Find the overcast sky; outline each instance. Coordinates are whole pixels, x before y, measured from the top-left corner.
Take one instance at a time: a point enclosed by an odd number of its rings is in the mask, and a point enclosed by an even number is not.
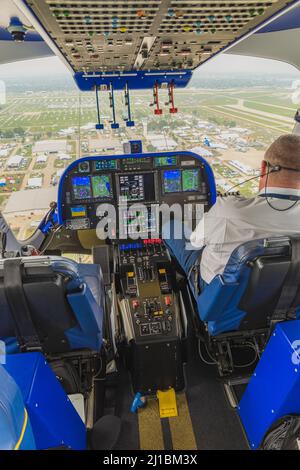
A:
[[[223,54],[216,57],[206,63],[195,73],[204,74],[218,74],[223,73],[232,75],[241,73],[248,74],[264,74],[269,73],[276,74],[278,73],[283,74],[298,73],[297,68],[282,62],[266,59],[233,55],[227,55]],[[0,79],[2,74],[19,75],[22,70],[22,75],[26,74],[26,76],[48,75],[65,72],[68,73],[66,68],[62,62],[56,57],[39,59],[23,62],[19,62],[0,66]]]

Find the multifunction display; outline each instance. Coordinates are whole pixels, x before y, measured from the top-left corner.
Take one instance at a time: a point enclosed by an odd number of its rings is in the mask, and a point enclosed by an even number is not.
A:
[[[154,173],[144,173],[142,174],[128,174],[119,176],[119,189],[121,198],[125,198],[129,201],[155,201],[155,192]]]
[[[107,174],[102,174],[104,175],[100,175],[92,176],[92,183],[93,197],[95,198],[99,198],[104,199],[113,197],[111,176]]]
[[[164,193],[191,192],[196,192],[200,191],[200,171],[197,167],[192,169],[176,170],[167,170],[163,171],[163,189]]]

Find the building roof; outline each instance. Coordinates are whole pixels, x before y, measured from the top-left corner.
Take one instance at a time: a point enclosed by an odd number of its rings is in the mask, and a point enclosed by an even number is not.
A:
[[[58,158],[60,159],[58,160],[69,160],[73,158],[68,154],[62,153],[63,154],[59,154]]]
[[[9,149],[0,149],[0,157],[6,157],[8,155],[9,151]]]
[[[4,213],[14,213],[48,209],[50,202],[57,200],[57,188],[48,188],[34,189],[30,191],[26,190],[23,190],[12,193],[8,200],[8,201],[4,210]]]
[[[48,158],[48,156],[46,155],[39,155],[36,159],[36,163],[42,163],[47,162]]]
[[[67,141],[65,140],[42,140],[44,141],[39,141],[35,143],[33,149],[33,153],[46,152],[54,152],[52,153],[59,152],[66,152],[67,150]]]
[[[96,138],[90,138],[88,144],[89,146],[89,150],[100,150],[104,149],[121,148],[121,144],[119,140],[115,138],[108,137],[103,136],[103,139],[102,137]]]
[[[65,170],[64,168],[60,168],[62,169],[58,169],[56,173],[57,178],[58,177],[61,177]]]
[[[175,148],[177,146],[177,142],[171,138],[167,137],[163,135],[148,135],[148,138],[151,143],[152,146],[160,150],[164,150],[165,149],[167,150],[171,148]]]
[[[191,151],[204,157],[206,156],[207,157],[213,156],[213,153],[207,149],[206,149],[202,147],[198,146],[193,148],[192,147]]]
[[[7,166],[19,166],[22,162],[24,157],[19,155],[15,155],[11,157],[7,160]]]
[[[41,177],[33,177],[28,179],[27,186],[30,187],[41,188],[43,183],[43,178]]]

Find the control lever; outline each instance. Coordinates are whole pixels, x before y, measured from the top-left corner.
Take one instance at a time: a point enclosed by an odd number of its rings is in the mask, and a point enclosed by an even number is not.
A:
[[[128,115],[127,119],[125,119],[127,128],[128,127],[133,127],[135,126],[135,122],[132,120],[131,113],[130,96],[129,92],[128,83],[126,83],[124,94],[125,100],[125,106],[127,107],[127,111]]]
[[[153,105],[157,106],[156,107],[154,110],[154,114],[157,115],[162,115],[163,112],[159,105],[158,85],[156,82],[153,88],[153,96],[154,100]]]
[[[135,273],[134,271],[130,271],[126,272],[126,291],[128,295],[132,296],[136,296],[137,294],[137,285]]]
[[[178,112],[178,108],[175,107],[174,98],[174,84],[173,82],[168,85],[169,103],[167,103],[171,105],[171,107],[169,110],[170,113],[173,114],[177,113]]]
[[[95,88],[96,96],[97,112],[98,122],[95,127],[98,130],[102,130],[104,129],[104,125],[101,122],[100,112],[99,97],[99,93],[98,86],[97,84]]]
[[[152,265],[150,268],[150,279],[151,281],[155,280],[155,273],[154,268]]]
[[[162,294],[167,294],[171,292],[171,289],[169,285],[169,281],[167,275],[166,269],[164,268],[159,268],[158,271],[159,282],[160,288]]]
[[[117,129],[119,128],[119,124],[116,121],[115,105],[114,94],[114,90],[113,85],[114,84],[110,83],[109,100],[110,98],[110,107],[112,108],[113,116],[113,120],[111,124],[111,128],[113,129]]]

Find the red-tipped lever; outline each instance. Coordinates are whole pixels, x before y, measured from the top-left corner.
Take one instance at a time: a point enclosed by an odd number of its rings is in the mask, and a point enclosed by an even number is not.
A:
[[[169,110],[170,113],[174,114],[178,112],[178,108],[175,107],[174,100],[174,83],[170,83],[168,87],[169,97],[169,103],[171,104],[171,108]]]
[[[154,114],[157,115],[161,115],[163,112],[161,108],[159,106],[158,86],[158,85],[156,82],[153,89],[154,104],[156,107],[155,111],[154,109]]]

